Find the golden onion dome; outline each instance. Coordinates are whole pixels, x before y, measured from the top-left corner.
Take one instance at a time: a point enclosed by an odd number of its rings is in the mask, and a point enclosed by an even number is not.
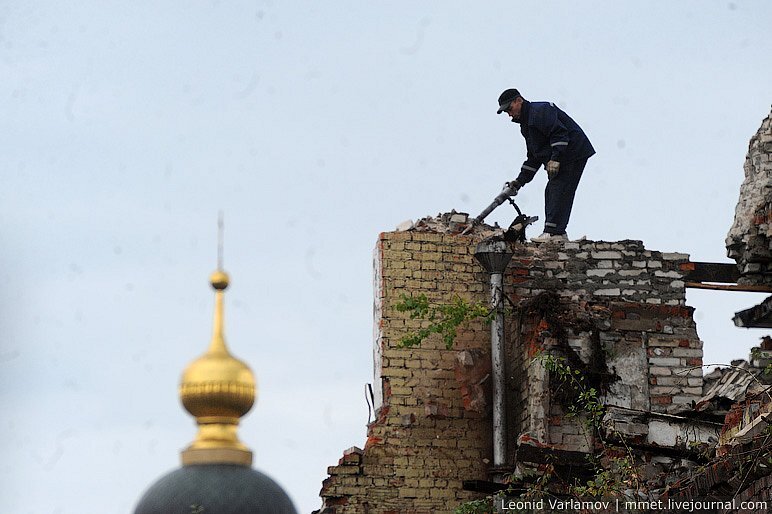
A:
[[[227,353],[207,352],[189,365],[183,374],[180,387],[181,400],[186,410],[196,417],[207,417],[218,416],[239,418],[248,413],[255,401],[256,390],[255,379],[250,369],[246,364]]]
[[[215,291],[215,306],[213,336],[208,350],[185,369],[182,376],[179,391],[182,404],[196,419],[199,429],[196,439],[182,454],[184,464],[212,463],[217,462],[251,464],[251,452],[238,440],[237,429],[239,421],[253,406],[256,396],[256,385],[253,373],[245,363],[231,355],[225,343],[224,332],[224,290],[228,287],[229,277],[223,270],[217,270],[210,276],[210,282]]]

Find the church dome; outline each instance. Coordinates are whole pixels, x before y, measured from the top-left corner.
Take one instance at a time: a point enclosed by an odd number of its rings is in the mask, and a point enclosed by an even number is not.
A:
[[[268,476],[250,467],[224,464],[187,465],[162,477],[147,490],[140,500],[133,514],[297,514],[293,504],[281,487]]]
[[[254,404],[256,393],[256,385],[253,373],[245,363],[231,355],[226,346],[223,333],[222,297],[221,293],[229,286],[229,277],[223,270],[216,270],[210,278],[210,283],[217,293],[213,337],[207,352],[190,364],[183,373],[180,385],[180,397],[185,409],[197,418],[208,417],[224,417],[237,419],[245,415]]]
[[[238,427],[240,420],[253,406],[256,396],[256,380],[248,365],[231,354],[226,344],[224,334],[224,292],[229,284],[229,276],[221,269],[221,258],[219,268],[209,279],[215,293],[214,321],[212,337],[207,351],[187,367],[182,376],[179,388],[180,398],[185,408],[195,417],[198,431],[193,442],[181,452],[182,467],[167,474],[155,482],[140,499],[134,512],[140,514],[297,514],[292,502],[279,485],[266,475],[252,468],[253,452],[238,438]]]
[[[256,383],[253,373],[245,363],[232,355],[226,345],[224,333],[224,293],[230,282],[228,275],[221,268],[210,276],[211,287],[215,290],[215,309],[212,338],[208,349],[202,356],[192,362],[184,371],[180,382],[179,393],[182,404],[196,419],[199,431],[194,441],[182,454],[183,464],[238,464],[251,465],[253,453],[238,439],[237,428],[240,420],[253,406],[256,396]]]

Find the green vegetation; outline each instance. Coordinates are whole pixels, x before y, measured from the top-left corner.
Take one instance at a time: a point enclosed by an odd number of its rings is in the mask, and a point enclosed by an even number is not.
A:
[[[459,327],[477,319],[482,319],[488,322],[492,319],[493,312],[482,302],[469,302],[455,295],[448,304],[430,306],[428,298],[423,294],[415,296],[409,296],[402,294],[395,308],[400,312],[409,312],[410,319],[421,319],[429,322],[427,326],[402,337],[399,342],[399,347],[411,347],[418,346],[428,337],[432,334],[440,334],[447,349],[451,349],[454,345]]]

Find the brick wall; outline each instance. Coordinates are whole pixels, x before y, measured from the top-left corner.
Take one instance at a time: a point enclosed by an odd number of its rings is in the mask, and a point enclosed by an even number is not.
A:
[[[456,379],[459,352],[446,350],[442,342],[432,339],[424,342],[420,348],[408,349],[397,348],[398,339],[407,332],[420,328],[422,322],[410,319],[395,309],[400,293],[426,294],[432,303],[446,302],[450,295],[457,294],[468,299],[484,301],[487,296],[485,275],[470,253],[474,247],[471,239],[431,233],[399,232],[381,234],[375,252],[375,336],[376,388],[382,385],[377,420],[369,426],[367,443],[362,454],[355,450],[330,469],[321,494],[325,502],[324,513],[433,513],[452,512],[454,506],[474,496],[462,490],[461,480],[485,477],[491,437],[489,423],[484,411],[465,410],[460,381]],[[478,359],[484,353],[487,359],[488,338],[480,335],[487,329],[481,322],[458,335],[458,347],[474,352]]]
[[[596,442],[584,425],[582,416],[566,417],[568,410],[577,400],[556,393],[563,387],[556,378],[549,375],[535,355],[549,353],[562,357],[572,368],[580,370],[588,385],[601,390],[601,400],[609,412],[606,420],[609,427],[633,437],[637,443],[683,448],[717,434],[700,430],[684,430],[667,426],[657,414],[681,414],[692,410],[692,406],[702,395],[702,348],[692,316],[693,309],[686,306],[683,276],[690,268],[687,255],[646,250],[640,241],[602,242],[585,241],[556,245],[524,245],[518,247],[508,272],[512,301],[523,306],[508,339],[510,433],[519,438],[519,443],[572,452],[591,452]],[[560,308],[528,309],[528,304],[549,292],[560,298]],[[515,448],[510,448],[510,459],[521,464],[524,458],[515,456]],[[635,414],[634,424],[626,413]]]
[[[566,406],[556,399],[549,375],[533,357],[543,351],[566,355],[586,372],[605,378],[604,401],[621,409],[674,413],[690,409],[690,403],[701,396],[701,347],[691,315],[693,310],[685,305],[683,276],[689,267],[687,255],[648,251],[639,241],[605,242],[582,241],[562,244],[518,245],[505,277],[505,292],[517,309],[507,319],[507,374],[510,462],[514,464],[517,436],[562,450],[588,451],[592,444],[581,430],[580,420],[564,418]],[[431,338],[416,349],[397,348],[397,342],[406,333],[420,328],[425,321],[413,320],[394,308],[401,294],[425,294],[432,303],[447,303],[454,294],[471,301],[488,301],[488,277],[473,257],[476,238],[430,232],[408,231],[381,234],[375,252],[375,388],[380,390],[377,418],[369,427],[365,450],[352,449],[330,470],[321,492],[324,514],[365,513],[450,513],[461,502],[477,496],[462,489],[462,480],[487,480],[491,453],[491,423],[489,411],[490,328],[480,321],[460,331],[453,350],[446,350],[441,340]],[[551,311],[538,308],[545,298],[552,298]],[[550,313],[560,312],[558,322]]]

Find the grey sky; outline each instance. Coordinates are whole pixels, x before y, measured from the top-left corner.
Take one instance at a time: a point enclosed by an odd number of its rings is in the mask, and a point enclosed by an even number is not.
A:
[[[402,221],[456,209],[477,214],[519,169],[525,150],[516,126],[494,113],[500,90],[517,86],[527,99],[555,101],[582,125],[599,153],[588,162],[568,234],[606,240],[641,239],[652,250],[689,252],[695,260],[724,261],[724,238],[732,222],[748,141],[769,111],[772,98],[772,2],[386,2],[52,2],[7,0],[0,3],[0,173],[0,241],[0,408],[0,511],[12,513],[127,513],[148,484],[178,464],[178,451],[193,439],[194,423],[177,402],[176,385],[183,368],[206,348],[211,330],[212,294],[206,279],[215,266],[217,209],[226,211],[225,266],[233,281],[226,297],[226,336],[233,353],[250,363],[260,383],[259,401],[242,425],[241,437],[256,453],[256,466],[282,483],[302,513],[318,508],[321,479],[347,446],[364,445],[367,414],[363,390],[371,379],[372,249],[378,235]],[[744,358],[763,332],[733,328],[731,314],[764,299],[760,295],[689,291],[708,363]],[[544,217],[542,172],[517,199],[525,212]],[[489,218],[508,224],[512,210],[504,205]]]

